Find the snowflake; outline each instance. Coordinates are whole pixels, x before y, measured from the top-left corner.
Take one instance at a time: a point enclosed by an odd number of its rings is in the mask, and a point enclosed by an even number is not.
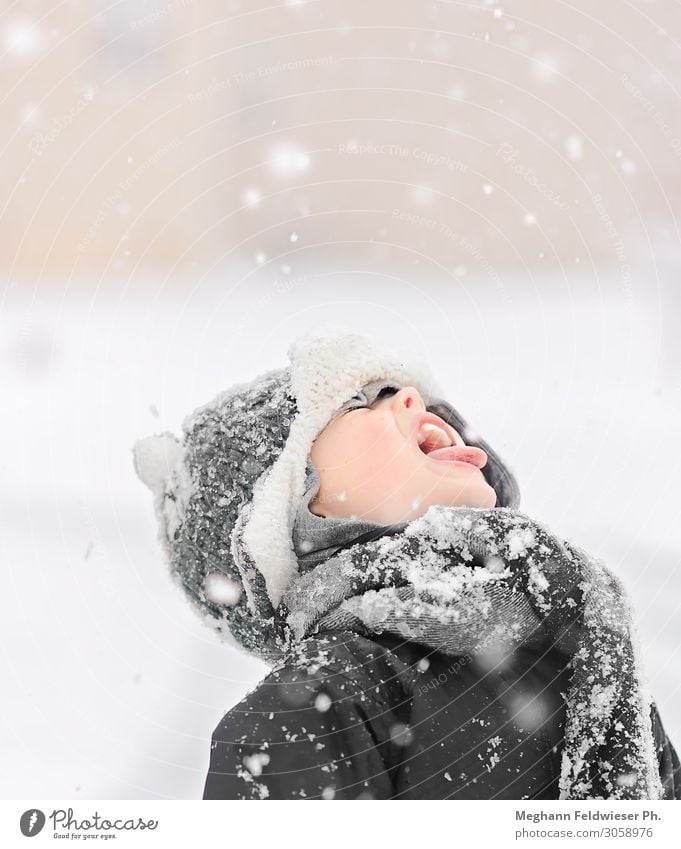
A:
[[[618,785],[627,787],[634,786],[637,779],[637,775],[633,772],[618,775],[616,780]]]
[[[534,77],[538,80],[545,83],[552,82],[558,74],[559,68],[557,60],[552,56],[545,53],[541,53],[534,57],[532,61],[532,72]]]
[[[509,550],[509,557],[512,559],[527,556],[528,550],[536,545],[536,540],[533,531],[529,528],[521,530],[513,530],[508,533],[505,540]]]
[[[573,161],[580,161],[583,157],[583,140],[581,136],[574,134],[570,134],[565,140],[565,148],[568,158]]]
[[[4,38],[4,43],[8,52],[17,56],[23,57],[33,55],[39,50],[42,45],[43,40],[41,32],[33,25],[27,21],[23,20],[16,20],[5,29]]]
[[[237,604],[242,592],[241,586],[236,582],[228,578],[220,572],[211,572],[206,577],[204,583],[204,592],[206,599],[216,604],[222,605],[233,606]]]
[[[270,758],[268,754],[260,752],[243,758],[244,767],[249,771],[252,776],[256,777],[261,775],[264,767],[270,762]]]
[[[324,713],[329,710],[332,704],[332,701],[328,694],[324,693],[319,693],[315,700],[315,707],[320,713]]]
[[[305,170],[309,167],[310,161],[309,157],[305,152],[294,146],[288,145],[281,145],[274,150],[269,160],[270,166],[273,172],[280,176],[288,176]]]
[[[244,204],[251,207],[256,207],[259,205],[261,198],[261,194],[259,190],[253,187],[249,187],[243,191],[241,196]]]
[[[395,723],[390,729],[391,742],[392,742],[399,747],[405,747],[410,745],[414,738],[413,730],[408,725],[401,723]]]

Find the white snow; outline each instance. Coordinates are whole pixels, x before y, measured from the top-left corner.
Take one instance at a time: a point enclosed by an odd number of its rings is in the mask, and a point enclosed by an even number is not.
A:
[[[569,159],[575,162],[582,160],[584,153],[583,144],[584,140],[579,134],[570,134],[565,140],[565,147],[566,153]]]
[[[536,544],[536,540],[532,529],[523,529],[509,532],[506,540],[508,547],[508,555],[510,559],[524,558]]]
[[[161,492],[164,488],[173,468],[180,463],[183,452],[182,444],[173,435],[167,434],[160,436],[151,436],[140,439],[135,445],[133,459],[136,470],[142,481],[154,492]]]
[[[543,83],[549,83],[555,80],[559,72],[559,64],[556,57],[544,52],[540,52],[532,59],[531,66],[532,75],[535,79]]]
[[[39,52],[44,42],[44,37],[40,28],[35,24],[23,19],[16,19],[9,22],[4,28],[3,40],[5,48],[10,54],[19,57],[30,57]]]
[[[204,584],[204,592],[207,599],[215,604],[233,606],[237,604],[242,593],[242,588],[240,584],[224,575],[217,572],[210,572],[206,577]]]
[[[315,699],[315,707],[320,713],[324,713],[330,709],[332,702],[331,698],[325,693],[319,693]]]
[[[393,724],[389,729],[391,742],[395,745],[401,748],[405,748],[413,742],[414,736],[414,732],[407,724],[398,722]]]
[[[261,198],[261,193],[256,187],[247,187],[242,193],[242,202],[248,206],[255,207],[259,205]]]
[[[622,786],[631,786],[635,784],[637,779],[636,773],[624,773],[616,777],[617,783]]]
[[[501,573],[506,569],[506,565],[501,557],[495,556],[493,555],[488,558],[485,565],[488,570],[492,572],[497,574]]]
[[[307,170],[310,164],[310,159],[307,153],[294,144],[282,144],[273,149],[268,159],[271,170],[278,176],[289,176],[301,171]]]
[[[259,752],[246,756],[243,759],[243,766],[250,772],[252,776],[256,777],[261,775],[265,766],[270,762],[270,756],[264,752]]]

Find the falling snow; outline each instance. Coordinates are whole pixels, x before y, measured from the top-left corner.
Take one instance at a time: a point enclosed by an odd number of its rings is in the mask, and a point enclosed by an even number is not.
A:
[[[394,745],[403,748],[408,746],[414,741],[414,732],[408,725],[401,723],[396,723],[390,727],[390,738]]]
[[[571,134],[565,140],[565,148],[568,158],[574,162],[582,160],[584,154],[582,137],[574,134]]]
[[[218,572],[211,572],[206,577],[204,588],[205,595],[208,600],[216,604],[232,606],[237,605],[242,593],[242,587],[235,581]]]
[[[255,207],[259,205],[261,198],[261,194],[259,190],[253,187],[245,188],[241,195],[242,201],[246,206]]]
[[[298,147],[291,145],[283,145],[274,149],[268,158],[271,169],[276,176],[289,176],[307,170],[310,164],[310,158],[303,150]]]
[[[44,39],[42,32],[36,25],[24,20],[15,20],[8,23],[5,27],[3,35],[4,45],[9,54],[18,57],[31,57],[38,53],[43,45]]]
[[[315,701],[315,709],[321,713],[324,713],[328,711],[332,704],[332,701],[328,694],[324,693],[317,694]]]

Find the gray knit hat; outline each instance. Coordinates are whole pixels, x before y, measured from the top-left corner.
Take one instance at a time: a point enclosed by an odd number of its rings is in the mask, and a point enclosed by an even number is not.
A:
[[[217,630],[223,638],[269,662],[281,657],[288,638],[276,613],[282,595],[299,570],[290,532],[305,488],[308,456],[314,439],[351,398],[361,399],[362,388],[378,380],[417,388],[429,409],[461,432],[467,444],[481,447],[489,457],[483,473],[497,494],[497,507],[518,508],[519,492],[515,477],[494,451],[441,396],[441,390],[422,363],[412,356],[409,360],[371,339],[342,329],[320,335],[304,335],[288,348],[289,366],[265,372],[252,381],[235,385],[189,415],[182,424],[182,439],[166,432],[138,440],[133,449],[135,471],[153,493],[159,539],[173,576],[206,624]]]

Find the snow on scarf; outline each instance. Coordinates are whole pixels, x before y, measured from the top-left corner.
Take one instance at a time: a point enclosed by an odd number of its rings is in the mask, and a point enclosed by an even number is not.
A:
[[[284,659],[308,636],[331,629],[354,630],[366,635],[390,633],[452,655],[507,651],[524,642],[546,639],[566,655],[573,670],[566,702],[565,738],[559,786],[560,799],[661,799],[662,794],[650,720],[650,698],[642,667],[633,611],[621,581],[604,565],[524,514],[509,508],[433,507],[396,534],[352,545],[294,579],[274,612],[240,536],[249,511],[245,509],[234,531],[232,548],[247,589],[251,609],[267,617],[267,639],[274,657],[278,651]]]

